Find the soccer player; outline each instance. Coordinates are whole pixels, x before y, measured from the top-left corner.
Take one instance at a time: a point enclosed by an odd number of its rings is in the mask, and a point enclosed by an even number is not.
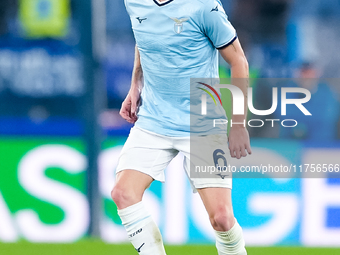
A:
[[[231,198],[231,179],[218,176],[214,178],[192,178],[189,171],[196,166],[192,158],[206,157],[201,160],[214,163],[213,153],[219,151],[224,153],[229,149],[231,156],[238,159],[251,153],[248,131],[244,124],[236,124],[231,127],[228,139],[226,127],[212,127],[211,118],[223,118],[225,114],[221,106],[210,115],[199,116],[200,124],[198,128],[190,126],[190,117],[197,113],[191,112],[191,106],[196,102],[190,102],[190,85],[190,78],[218,78],[218,51],[230,66],[232,79],[246,96],[247,90],[248,64],[234,29],[230,23],[219,0],[125,0],[125,4],[130,17],[136,42],[135,59],[130,91],[122,104],[120,115],[128,121],[135,124],[122,150],[117,168],[116,183],[111,194],[118,209],[118,213],[127,232],[129,239],[139,254],[146,255],[158,255],[165,254],[161,235],[159,230],[142,202],[143,193],[155,179],[164,183],[164,170],[172,159],[181,151],[184,155],[184,167],[194,191],[199,193],[216,234],[216,245],[219,255],[234,254],[247,255],[241,227],[234,217]],[[198,137],[200,142],[205,145],[206,155],[193,155],[190,151],[190,137]],[[246,114],[232,116],[233,123],[245,123]]]

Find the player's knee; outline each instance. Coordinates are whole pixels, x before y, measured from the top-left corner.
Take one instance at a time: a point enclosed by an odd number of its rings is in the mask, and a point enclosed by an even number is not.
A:
[[[232,210],[228,210],[227,208],[219,208],[212,216],[211,214],[210,220],[212,227],[217,231],[226,231],[230,230],[233,226],[235,222],[234,217]]]
[[[111,197],[112,199],[116,204],[119,203],[121,195],[121,191],[115,186],[111,191]]]
[[[132,191],[130,190],[128,190],[123,187],[119,185],[117,185],[112,189],[111,193],[111,197],[117,206],[117,207],[121,209],[129,206],[134,204],[136,199]]]

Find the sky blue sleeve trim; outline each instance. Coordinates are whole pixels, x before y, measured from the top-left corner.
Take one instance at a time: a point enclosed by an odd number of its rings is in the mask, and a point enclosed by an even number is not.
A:
[[[220,50],[225,48],[232,44],[238,37],[237,38],[237,34],[232,40],[225,44],[219,47],[216,47],[216,49]]]

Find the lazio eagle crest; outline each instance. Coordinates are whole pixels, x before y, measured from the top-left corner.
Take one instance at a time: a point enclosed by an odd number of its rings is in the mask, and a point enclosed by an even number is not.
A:
[[[183,30],[183,23],[189,20],[189,18],[180,18],[182,19],[174,18],[170,18],[175,22],[174,27],[174,29],[175,33],[180,34]]]

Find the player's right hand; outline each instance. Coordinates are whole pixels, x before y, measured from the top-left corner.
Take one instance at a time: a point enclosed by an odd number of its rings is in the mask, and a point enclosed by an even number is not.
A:
[[[139,90],[136,89],[136,90],[131,89],[127,96],[123,102],[120,111],[120,115],[126,120],[130,123],[134,124],[137,120],[138,119],[137,114],[140,101],[140,94]]]

